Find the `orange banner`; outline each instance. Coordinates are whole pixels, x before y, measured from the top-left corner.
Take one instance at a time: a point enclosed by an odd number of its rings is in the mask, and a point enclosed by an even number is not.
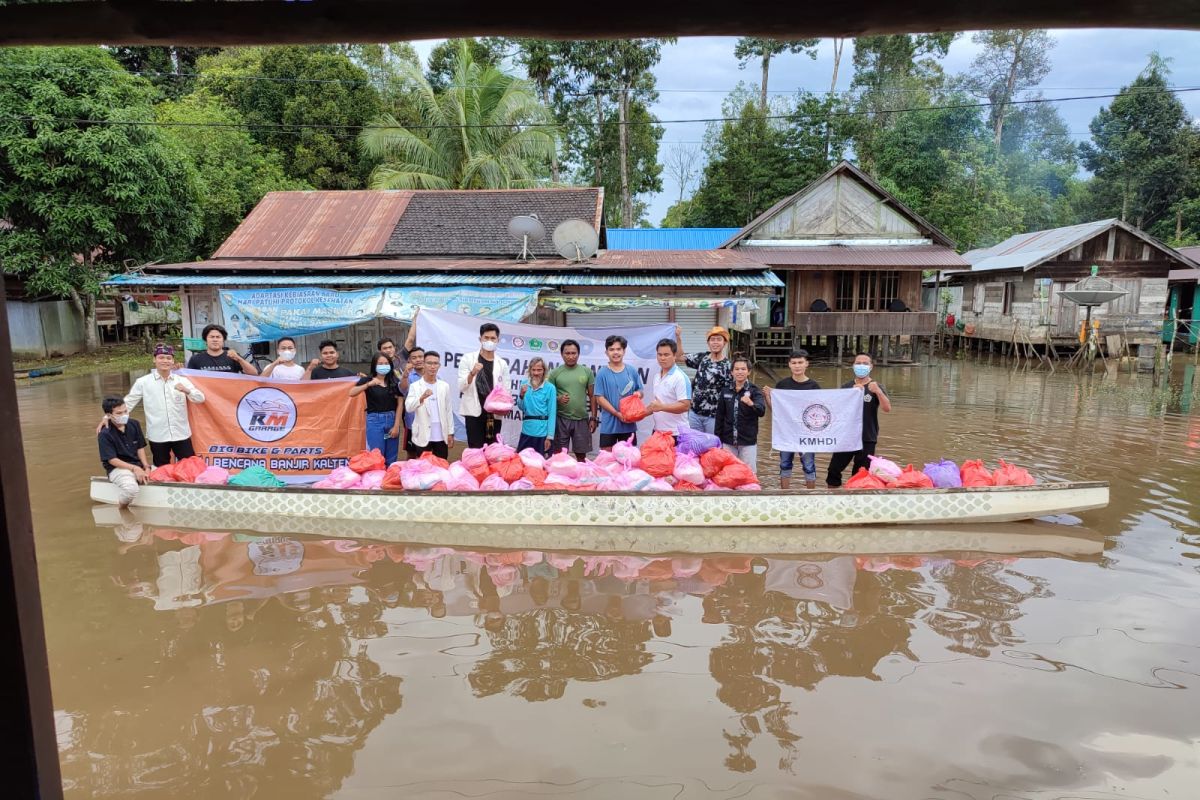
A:
[[[323,475],[342,465],[365,447],[365,395],[349,398],[348,391],[358,378],[306,381],[286,381],[207,371],[179,370],[205,394],[205,403],[188,403],[192,443],[197,454],[209,464],[237,471],[258,464],[281,477]]]

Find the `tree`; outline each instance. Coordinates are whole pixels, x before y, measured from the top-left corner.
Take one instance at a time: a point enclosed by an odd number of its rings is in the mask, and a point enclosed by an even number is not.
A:
[[[816,38],[791,40],[750,37],[742,37],[737,40],[735,47],[735,55],[739,60],[739,68],[744,69],[751,60],[757,59],[761,62],[762,77],[760,87],[761,94],[760,107],[765,112],[768,107],[768,89],[770,62],[773,57],[786,53],[804,53],[814,60],[817,56],[817,50],[820,40]]]
[[[1045,30],[999,29],[978,32],[972,36],[972,41],[983,48],[974,60],[966,83],[969,90],[978,97],[986,98],[991,104],[989,112],[996,150],[1000,151],[1004,124],[1010,109],[1010,104],[1016,93],[1037,85],[1050,71],[1049,51],[1054,47],[1055,42]]]
[[[217,54],[221,49],[214,47],[197,47],[121,46],[110,48],[111,53],[123,67],[132,73],[142,73],[147,80],[158,89],[164,98],[174,99],[189,93],[194,86],[197,61],[202,57]]]
[[[481,67],[490,67],[501,68],[511,46],[510,40],[500,37],[483,37],[479,39],[471,38],[460,38],[448,39],[435,46],[430,53],[426,73],[427,81],[435,90],[440,92],[452,84],[458,61],[458,54],[462,46],[466,45],[470,51],[473,61]]]
[[[178,159],[154,123],[151,103],[154,93],[149,83],[124,71],[112,56],[99,48],[17,48],[0,51],[0,68],[13,77],[0,84],[0,217],[11,221],[14,229],[0,236],[0,260],[6,272],[22,274],[34,289],[68,297],[83,318],[88,350],[96,350],[95,301],[102,280],[124,265],[184,256],[199,227],[195,177],[188,163]]]
[[[256,140],[281,154],[286,174],[320,189],[361,188],[372,165],[361,158],[354,143],[358,131],[381,112],[381,100],[367,73],[335,46],[282,46],[262,49],[253,48],[225,51],[210,59],[201,59],[199,86],[227,100],[241,114]]]
[[[691,214],[692,200],[688,199],[678,201],[669,207],[661,223],[661,227],[665,228],[688,227]]]
[[[1080,153],[1085,167],[1093,173],[1092,187],[1098,198],[1115,214],[1141,228],[1148,228],[1166,214],[1181,197],[1191,182],[1192,162],[1196,136],[1191,127],[1191,121],[1182,103],[1170,90],[1166,79],[1169,73],[1166,62],[1154,53],[1147,67],[1130,86],[1124,87],[1108,108],[1102,108],[1090,124],[1092,142],[1080,144]]]
[[[177,101],[162,103],[155,108],[155,115],[159,122],[168,124],[163,130],[170,143],[179,150],[179,157],[190,162],[196,175],[200,212],[200,231],[191,254],[205,256],[212,254],[252,208],[268,191],[312,188],[303,182],[288,178],[284,173],[279,154],[258,144],[243,127],[244,122],[239,113],[205,91],[198,91]]]
[[[462,42],[450,85],[439,94],[414,65],[401,65],[406,76],[416,87],[422,128],[403,128],[391,115],[382,115],[362,132],[359,142],[370,157],[384,160],[371,174],[370,187],[385,189],[453,189],[529,187],[538,181],[555,150],[555,131],[552,118],[527,82],[474,62],[469,46]]]
[[[679,202],[683,201],[690,185],[699,172],[701,153],[698,148],[676,144],[672,146],[668,152],[665,162],[666,171],[676,182],[679,187]]]
[[[572,84],[571,76],[566,62],[564,43],[545,39],[515,39],[517,62],[525,69],[527,78],[536,86],[543,105],[548,109],[555,110],[562,108],[563,100],[562,95]],[[557,185],[561,179],[557,145],[551,159],[551,181]],[[559,118],[559,124],[566,120]]]

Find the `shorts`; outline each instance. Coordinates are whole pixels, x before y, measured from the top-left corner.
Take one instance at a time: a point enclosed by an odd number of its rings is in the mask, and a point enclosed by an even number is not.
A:
[[[577,420],[569,419],[559,416],[556,420],[556,427],[553,439],[552,452],[559,452],[565,448],[574,453],[586,453],[590,451],[592,446],[592,435],[588,420]]]
[[[599,441],[599,445],[601,449],[610,449],[618,442],[632,440],[632,444],[637,445],[637,439],[635,431],[630,433],[600,434]]]

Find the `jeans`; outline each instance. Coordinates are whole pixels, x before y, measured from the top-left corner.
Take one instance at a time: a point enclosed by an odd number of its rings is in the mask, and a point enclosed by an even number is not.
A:
[[[385,438],[396,422],[396,416],[395,411],[389,412],[369,412],[366,416],[366,438],[368,450],[378,449],[383,455],[388,466],[397,460],[399,439],[395,437]]]
[[[809,451],[805,453],[800,453],[801,462],[804,475],[806,481],[816,481],[816,474],[815,455]],[[795,453],[780,451],[780,478],[790,478],[792,474]]]
[[[734,455],[750,467],[753,472],[757,473],[757,445],[739,446],[723,444],[722,448]]]
[[[715,434],[715,416],[706,417],[700,415],[693,411],[688,411],[688,417],[689,427],[694,430],[711,434]]]

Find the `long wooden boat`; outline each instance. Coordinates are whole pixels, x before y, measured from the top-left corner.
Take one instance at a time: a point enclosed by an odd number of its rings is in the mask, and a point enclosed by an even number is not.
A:
[[[144,507],[122,512],[110,504],[93,507],[94,523],[129,533],[130,525],[212,532],[235,532],[255,535],[334,539],[462,548],[597,553],[669,554],[836,555],[909,555],[952,554],[960,559],[986,556],[1065,557],[1078,560],[1099,559],[1104,547],[1104,535],[1084,526],[1038,521],[970,524],[821,527],[793,528],[744,525],[717,528],[683,526],[665,527],[460,524],[370,520],[350,520],[247,513]]]
[[[308,518],[508,526],[570,525],[649,528],[682,526],[708,528],[739,526],[798,528],[865,525],[974,523],[1015,521],[1102,508],[1108,504],[1109,488],[1106,482],[1070,482],[1031,486],[943,489],[770,491],[744,492],[592,492],[544,491],[522,492],[406,492],[322,489],[308,487],[256,488],[169,483],[144,485],[135,501],[135,507],[224,512]],[[95,502],[117,503],[116,487],[98,476],[91,481],[91,497]]]

